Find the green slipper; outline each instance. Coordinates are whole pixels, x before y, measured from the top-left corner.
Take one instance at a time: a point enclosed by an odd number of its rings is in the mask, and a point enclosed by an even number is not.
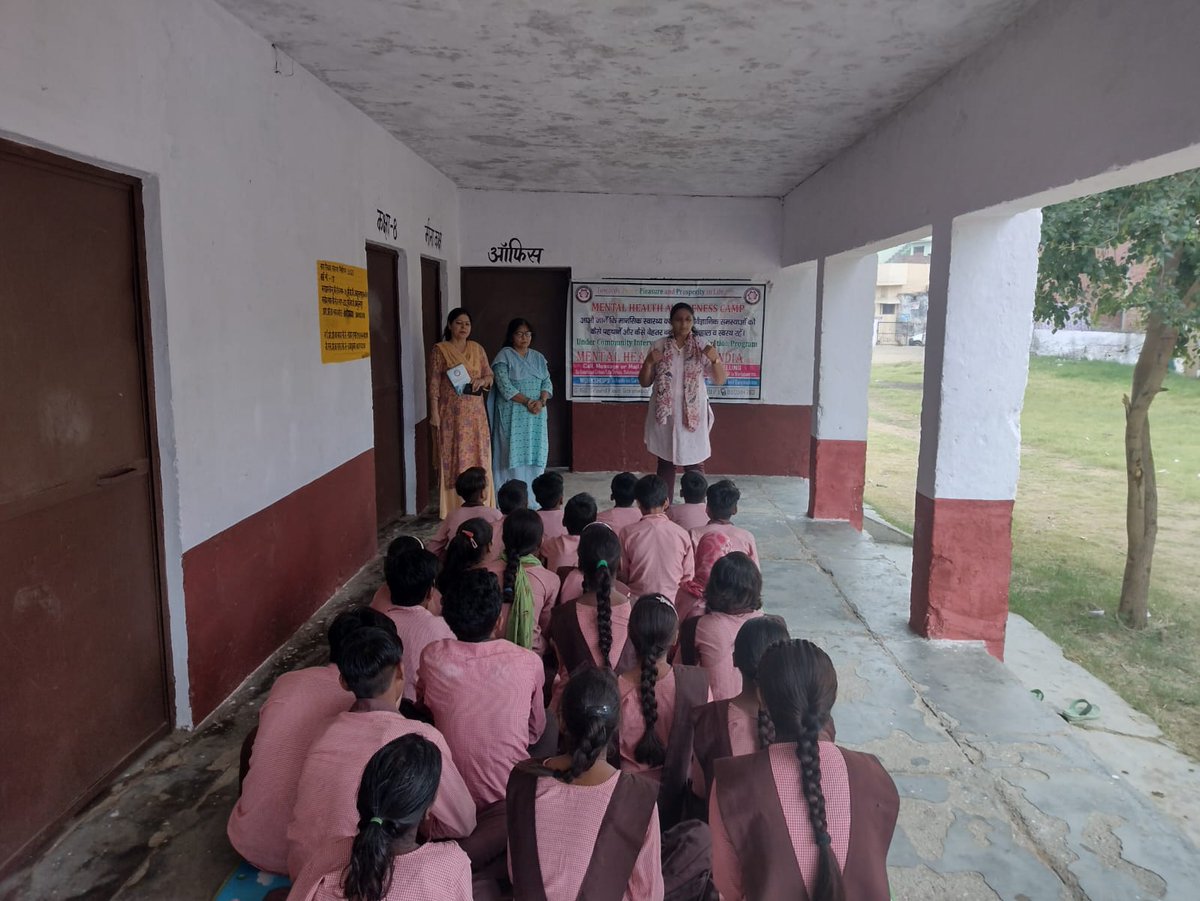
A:
[[[1100,715],[1099,708],[1084,699],[1077,699],[1070,702],[1061,715],[1066,721],[1071,723],[1098,719]]]

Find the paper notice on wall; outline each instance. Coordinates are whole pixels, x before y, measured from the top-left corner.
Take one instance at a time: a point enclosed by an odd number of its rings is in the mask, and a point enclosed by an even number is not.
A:
[[[728,380],[724,386],[707,386],[711,400],[755,400],[760,398],[766,284],[679,281],[611,281],[575,282],[571,286],[571,399],[642,400],[650,393],[638,384],[638,373],[652,342],[670,335],[669,312],[676,302],[688,302],[695,311],[694,328],[703,344],[715,344],[726,366]]]
[[[317,261],[317,274],[321,360],[325,364],[364,359],[370,357],[370,335],[368,309],[367,269],[330,261]]]

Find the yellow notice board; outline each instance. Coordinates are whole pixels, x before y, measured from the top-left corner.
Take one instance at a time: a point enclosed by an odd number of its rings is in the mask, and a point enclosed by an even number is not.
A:
[[[368,358],[370,354],[367,269],[330,261],[317,261],[317,267],[321,360],[323,364],[337,363]]]

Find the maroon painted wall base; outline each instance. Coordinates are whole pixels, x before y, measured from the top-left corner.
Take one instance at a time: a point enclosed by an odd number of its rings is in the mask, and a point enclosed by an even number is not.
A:
[[[376,551],[374,453],[371,449],[184,553],[183,560],[185,601],[189,647],[190,694],[194,721],[199,723],[329,598]]]
[[[863,495],[865,479],[866,441],[830,440],[811,437],[811,470],[808,514],[810,518],[825,520],[845,520],[861,531],[863,518]]]
[[[705,466],[709,472],[745,475],[779,475],[807,477],[809,473],[809,441],[812,408],[808,405],[715,404],[715,425],[711,434],[713,454]],[[597,403],[577,402],[572,404],[572,469],[579,472],[612,471],[654,472],[655,460],[645,447],[643,438],[647,403]]]
[[[928,638],[983,640],[992,656],[1003,659],[1011,569],[1013,500],[931,499],[918,492],[915,505],[914,550],[909,626],[917,633]]]

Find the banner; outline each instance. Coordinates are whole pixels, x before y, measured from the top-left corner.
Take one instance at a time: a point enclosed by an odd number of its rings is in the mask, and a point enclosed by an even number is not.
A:
[[[344,362],[368,358],[370,354],[370,330],[368,312],[367,269],[330,261],[317,261],[319,324],[321,347],[321,360],[323,364]]]
[[[571,287],[571,377],[571,399],[644,400],[651,390],[638,385],[638,373],[652,343],[670,334],[669,311],[678,302],[690,303],[695,313],[694,329],[703,344],[715,344],[725,363],[728,376],[725,386],[707,386],[711,400],[758,400],[761,396],[761,375],[766,285],[741,282],[652,281],[613,281],[572,282]]]

